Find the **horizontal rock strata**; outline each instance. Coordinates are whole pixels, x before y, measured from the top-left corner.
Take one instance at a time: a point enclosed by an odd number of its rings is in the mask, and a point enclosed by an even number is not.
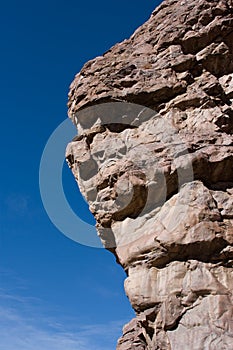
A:
[[[198,0],[165,0],[152,14],[149,20],[144,24],[127,40],[114,46],[102,56],[86,63],[71,85],[69,96],[69,116],[78,128],[78,134],[67,147],[67,161],[96,220],[97,231],[105,247],[113,252],[126,272],[125,291],[137,315],[123,330],[123,335],[117,345],[117,350],[181,350],[227,350],[232,348],[233,338],[233,123],[233,2],[229,0],[216,1]]]

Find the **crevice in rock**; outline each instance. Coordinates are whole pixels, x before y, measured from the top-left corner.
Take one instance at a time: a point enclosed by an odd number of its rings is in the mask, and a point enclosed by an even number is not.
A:
[[[226,193],[227,189],[232,189],[233,187],[233,182],[227,181],[229,182],[220,181],[213,184],[209,184],[211,183],[206,184],[206,188],[207,187],[207,185],[210,190],[219,191],[225,191]]]
[[[136,129],[137,127],[137,126],[129,124],[119,123],[113,123],[109,124],[103,124],[103,126],[111,132],[114,133],[120,133],[127,129]]]
[[[217,237],[210,241],[195,242],[187,244],[182,244],[174,243],[169,245],[169,244],[160,243],[161,249],[167,252],[160,257],[157,256],[153,257],[153,251],[150,250],[152,257],[150,258],[147,257],[147,252],[141,251],[139,256],[135,256],[130,260],[127,261],[127,264],[132,265],[137,264],[135,265],[140,265],[141,261],[147,264],[149,268],[154,267],[160,269],[164,268],[174,261],[184,262],[188,260],[194,260],[199,261],[205,263],[209,262],[216,263],[221,262],[225,263],[222,258],[218,258],[218,255],[221,251],[230,244],[222,237]]]
[[[186,92],[186,86],[182,85],[175,87],[164,86],[160,88],[156,91],[150,92],[140,92],[132,94],[131,93],[127,94],[124,100],[131,103],[135,103],[152,109],[156,111],[158,111],[158,106],[169,101],[179,95]]]
[[[225,112],[225,115],[220,116],[216,121],[215,124],[219,127],[222,132],[224,132],[228,134],[233,134],[233,110],[230,110],[230,109]]]
[[[122,221],[126,218],[128,217],[133,219],[138,217],[144,208],[146,204],[148,193],[148,189],[146,185],[134,185],[133,188],[133,194],[132,198],[130,202],[126,207],[112,215],[112,219],[115,221]]]

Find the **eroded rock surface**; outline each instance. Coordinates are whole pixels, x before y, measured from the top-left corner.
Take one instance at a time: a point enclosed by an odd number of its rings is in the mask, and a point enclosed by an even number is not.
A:
[[[137,315],[123,330],[123,335],[117,346],[117,350],[168,350],[231,350],[233,344],[233,138],[233,0],[214,1],[198,0],[165,0],[153,13],[148,21],[139,28],[128,40],[116,45],[103,55],[87,63],[75,78],[69,93],[69,116],[78,128],[78,136],[67,146],[67,161],[96,219],[98,234],[105,247],[113,252],[126,272],[125,291]]]

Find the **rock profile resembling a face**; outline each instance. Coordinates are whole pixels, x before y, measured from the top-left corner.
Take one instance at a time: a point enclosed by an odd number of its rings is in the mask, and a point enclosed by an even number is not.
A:
[[[67,161],[96,220],[97,232],[104,246],[115,254],[128,276],[125,282],[125,290],[137,315],[124,329],[123,336],[118,343],[117,350],[135,349],[140,350],[166,349],[177,350],[184,346],[186,350],[203,349],[231,349],[233,338],[232,268],[233,255],[233,25],[233,1],[191,1],[165,0],[153,13],[149,20],[134,33],[131,38],[115,46],[102,56],[87,63],[72,83],[69,96],[69,116],[78,128],[78,135],[67,147]]]

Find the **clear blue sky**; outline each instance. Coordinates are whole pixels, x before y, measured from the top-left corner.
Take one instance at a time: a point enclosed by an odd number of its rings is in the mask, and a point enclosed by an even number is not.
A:
[[[52,132],[68,116],[66,107],[68,88],[74,76],[86,61],[100,55],[113,45],[130,36],[136,28],[144,22],[160,1],[124,0],[112,1],[108,0],[90,1],[65,0],[17,1],[1,2],[0,20],[1,44],[0,66],[1,74],[1,139],[0,212],[0,350],[110,350],[115,348],[116,340],[121,334],[121,326],[130,320],[134,315],[123,289],[124,271],[115,262],[114,256],[105,250],[83,246],[70,240],[57,230],[50,221],[44,209],[40,196],[38,180],[40,158],[47,140]],[[90,220],[85,204],[80,198],[73,178],[68,169],[64,167],[64,185],[68,199],[74,210],[80,209],[84,218]]]

